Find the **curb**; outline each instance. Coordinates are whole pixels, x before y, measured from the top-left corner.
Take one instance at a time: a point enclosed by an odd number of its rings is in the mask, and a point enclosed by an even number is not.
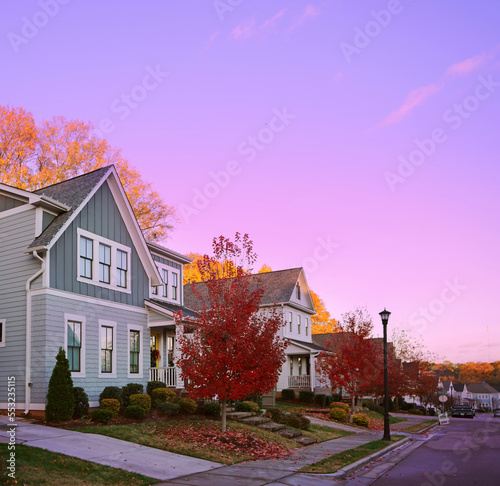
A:
[[[327,475],[334,478],[342,478],[348,474],[370,462],[403,445],[411,440],[410,436],[405,438],[395,443],[388,446],[383,449],[352,463],[339,470],[334,473]]]

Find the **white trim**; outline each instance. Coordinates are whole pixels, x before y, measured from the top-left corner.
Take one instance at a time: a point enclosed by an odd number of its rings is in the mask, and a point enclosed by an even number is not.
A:
[[[116,369],[118,352],[116,344],[117,340],[117,322],[100,319],[98,320],[99,328],[98,357],[98,378],[117,378]],[[101,370],[101,339],[102,331],[104,327],[109,327],[113,328],[113,336],[112,363],[112,369],[111,373],[103,373]]]
[[[159,262],[155,261],[159,273],[163,282],[163,271],[167,272],[167,296],[164,296],[163,293],[164,285],[158,286],[158,290],[157,294],[152,294],[153,286],[150,285],[149,296],[150,298],[154,298],[163,301],[173,303],[180,306],[182,301],[181,297],[182,297],[183,286],[182,283],[182,275],[181,271],[169,265],[163,264]],[[173,292],[173,274],[177,274],[177,298],[175,299],[172,298]]]
[[[6,319],[0,319],[0,326],[2,326],[2,336],[0,342],[0,347],[5,347],[6,343]]]
[[[68,321],[81,322],[81,345],[80,366],[81,372],[71,372],[71,378],[86,378],[86,351],[86,317],[67,313],[64,313],[64,349],[67,355],[67,339]]]
[[[127,378],[143,378],[143,368],[144,354],[143,337],[145,328],[138,325],[128,324],[127,327],[127,363]],[[139,331],[139,367],[139,373],[130,373],[130,331]]]
[[[89,408],[93,408],[101,406],[100,405],[99,401],[89,401]]]
[[[32,290],[32,295],[52,295],[58,297],[65,298],[93,305],[100,305],[129,312],[135,312],[141,314],[147,314],[148,312],[146,309],[135,306],[113,302],[102,299],[84,296],[70,292],[49,288]]]
[[[20,206],[19,206],[3,211],[0,212],[0,219],[8,217],[29,210],[33,210],[37,209],[35,208],[29,204],[24,204]]]
[[[81,228],[77,228],[77,281],[83,283],[97,286],[129,294],[131,294],[131,248],[112,240],[110,240],[94,233],[89,232]],[[92,277],[91,279],[80,276],[80,246],[81,236],[93,241],[92,242],[93,253],[92,264]],[[108,245],[111,249],[110,285],[99,281],[99,244]],[[117,258],[116,256],[119,249],[127,254],[127,280],[125,288],[117,286]]]

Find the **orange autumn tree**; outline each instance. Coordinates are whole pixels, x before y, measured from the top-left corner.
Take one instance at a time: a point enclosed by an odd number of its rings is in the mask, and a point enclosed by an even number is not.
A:
[[[332,333],[339,331],[339,326],[338,321],[332,318],[324,302],[314,291],[310,290],[310,292],[314,307],[317,313],[311,317],[311,334]]]
[[[31,191],[83,174],[110,164],[114,164],[142,231],[147,239],[157,241],[165,238],[172,229],[175,218],[175,210],[164,202],[149,182],[144,181],[139,172],[128,163],[121,154],[120,150],[112,148],[107,142],[92,133],[93,125],[77,120],[68,120],[61,116],[36,124],[31,113],[22,108],[12,108],[8,106],[0,106],[0,182]]]
[[[205,277],[203,282],[192,284],[192,290],[200,303],[195,307],[199,315],[193,319],[185,319],[180,313],[176,315],[176,324],[185,331],[179,338],[180,357],[177,361],[187,392],[194,398],[218,398],[221,403],[222,415],[222,431],[226,432],[226,404],[228,400],[242,399],[251,394],[264,394],[272,390],[277,382],[285,357],[286,340],[279,336],[279,331],[284,323],[282,315],[275,309],[264,312],[258,312],[264,289],[245,267],[252,265],[256,258],[252,242],[247,235],[236,234],[234,242],[222,236],[213,239],[213,257],[206,255],[198,261],[200,275]],[[189,328],[184,327],[187,320]]]

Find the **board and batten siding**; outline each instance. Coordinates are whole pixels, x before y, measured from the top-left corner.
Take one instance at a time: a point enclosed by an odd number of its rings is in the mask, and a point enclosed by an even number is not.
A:
[[[74,387],[83,387],[91,402],[97,402],[100,394],[106,386],[116,386],[121,387],[129,383],[142,383],[145,391],[149,377],[150,353],[150,334],[147,324],[147,314],[145,310],[139,309],[133,307],[106,305],[92,299],[79,299],[75,296],[67,297],[60,295],[52,295],[43,289],[33,295],[33,312],[32,399],[32,404],[45,404],[48,385],[60,346],[64,346],[66,321],[65,314],[80,316],[85,319],[85,332],[82,340],[85,347],[85,377],[73,377]],[[99,320],[116,322],[116,348],[113,353],[113,359],[116,359],[116,377],[105,377],[99,376],[100,361]],[[142,330],[142,377],[128,377],[129,365],[128,343],[129,337],[128,325],[140,326]]]
[[[0,194],[0,212],[1,212],[26,204],[18,199],[6,196],[7,195]]]
[[[16,400],[18,407],[24,402],[25,388],[26,323],[26,293],[25,288],[27,280],[41,268],[41,263],[31,255],[23,252],[35,238],[35,208],[27,206],[26,210],[17,211],[12,214],[0,214],[0,319],[5,319],[5,346],[0,348],[0,403],[5,404],[7,400],[7,377],[14,376],[16,387]]]
[[[149,297],[149,280],[122,217],[106,181],[74,219],[50,251],[50,287],[82,295],[134,306],[144,307],[144,299]],[[129,293],[119,291],[77,281],[79,268],[78,243],[77,228],[83,229],[131,248],[130,270],[131,274],[131,292]]]

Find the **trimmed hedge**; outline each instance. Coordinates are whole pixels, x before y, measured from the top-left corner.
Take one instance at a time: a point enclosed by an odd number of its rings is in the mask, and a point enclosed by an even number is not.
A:
[[[180,405],[176,403],[168,402],[160,402],[158,405],[159,410],[166,414],[167,415],[175,415],[179,414],[180,410]]]
[[[314,392],[309,390],[301,390],[303,391],[299,391],[299,401],[306,403],[314,403]]]
[[[347,412],[342,408],[338,407],[334,407],[330,409],[330,417],[335,420],[342,422],[346,422],[347,418]]]
[[[314,398],[315,403],[323,407],[326,405],[327,396],[324,394],[316,394]]]
[[[370,418],[365,415],[361,413],[357,413],[352,416],[352,420],[353,424],[354,424],[365,427],[369,427],[370,423]]]
[[[146,413],[150,411],[151,407],[151,397],[147,394],[135,394],[130,396],[130,405],[134,405],[139,406],[144,409]]]
[[[150,381],[147,383],[146,392],[147,394],[151,396],[152,395],[152,391],[157,388],[165,388],[167,387],[166,383],[159,381]]]
[[[144,393],[144,388],[142,384],[136,383],[130,383],[122,387],[122,401],[124,406],[127,407],[130,405],[130,396],[136,394],[140,394]]]
[[[152,390],[151,397],[153,401],[158,400],[162,402],[174,402],[176,397],[176,393],[174,390],[167,388],[163,388],[159,387]]]
[[[194,400],[187,398],[183,398],[177,403],[179,404],[181,413],[192,414],[196,412],[197,408],[197,404]]]
[[[250,401],[241,401],[243,402],[238,402],[235,407],[237,411],[244,412],[252,412],[256,413],[260,411],[258,404],[254,402]]]
[[[73,417],[75,419],[80,419],[88,413],[89,407],[89,403],[88,396],[82,387],[74,387],[73,390],[75,407]]]
[[[92,420],[106,424],[110,422],[113,417],[113,415],[112,410],[100,408],[102,409],[97,409],[92,412]]]
[[[203,414],[216,417],[219,417],[221,413],[221,407],[219,403],[213,402],[208,402],[203,405],[203,409],[202,410]]]
[[[330,404],[330,408],[332,408],[334,407],[343,409],[346,413],[347,415],[350,411],[350,408],[348,404],[341,402],[334,402]]]
[[[283,389],[281,393],[282,393],[282,399],[285,400],[293,400],[296,398],[295,391],[292,389]]]
[[[99,402],[104,399],[115,399],[119,401],[120,405],[123,404],[122,391],[122,389],[116,386],[109,386],[104,388],[99,397]]]
[[[112,414],[113,418],[117,417],[119,414],[121,406],[119,401],[117,399],[109,398],[103,398],[100,402],[100,407],[101,409],[110,410]]]
[[[142,419],[145,415],[146,414],[145,410],[141,407],[137,405],[129,405],[125,410],[125,417],[129,418]]]
[[[384,414],[385,412],[384,407],[381,406],[371,402],[363,402],[363,405],[366,405],[366,408],[368,408],[368,410],[376,412],[380,414]]]

